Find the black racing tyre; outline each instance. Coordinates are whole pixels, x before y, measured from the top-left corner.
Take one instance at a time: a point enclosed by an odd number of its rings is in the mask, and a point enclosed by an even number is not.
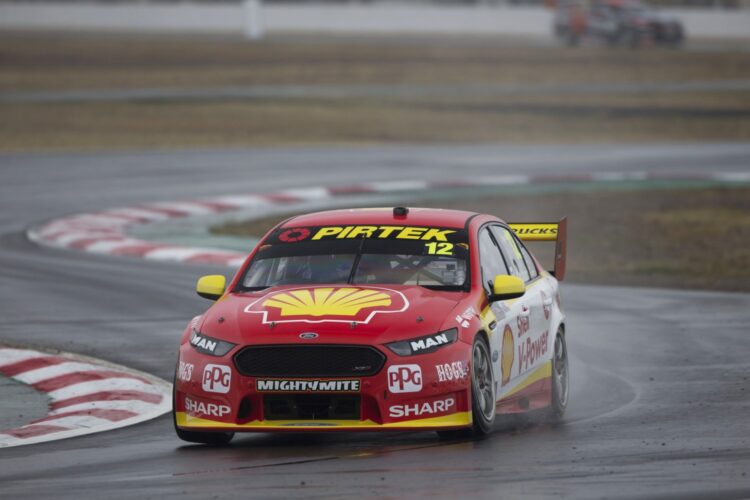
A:
[[[555,338],[552,362],[552,377],[551,404],[548,413],[548,421],[557,422],[561,420],[564,414],[568,404],[570,388],[569,375],[569,362],[564,332],[560,329]]]
[[[178,428],[176,421],[176,372],[175,374],[172,395],[173,402],[172,417],[174,429],[178,437],[182,440],[187,442],[211,445],[225,445],[229,443],[234,436],[234,432],[191,431],[186,431]]]
[[[489,347],[484,336],[480,334],[475,337],[472,348],[472,358],[471,371],[473,427],[474,433],[478,435],[485,435],[491,432],[494,424],[496,413],[495,383],[493,374],[491,357]]]
[[[486,340],[483,335],[479,334],[475,337],[472,347],[471,378],[471,391],[473,423],[471,428],[437,431],[438,436],[442,439],[451,440],[465,438],[472,436],[482,436],[490,433],[493,428],[496,414],[495,385],[489,348]]]

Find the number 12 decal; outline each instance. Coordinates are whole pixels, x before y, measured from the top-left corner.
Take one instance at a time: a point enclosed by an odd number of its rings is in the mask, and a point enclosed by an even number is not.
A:
[[[430,242],[425,244],[425,246],[429,255],[436,255],[453,256],[454,243],[446,243]]]

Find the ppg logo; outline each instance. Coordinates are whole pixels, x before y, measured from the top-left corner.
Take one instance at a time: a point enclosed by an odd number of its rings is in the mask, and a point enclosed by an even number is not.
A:
[[[231,369],[227,366],[223,365],[209,364],[204,367],[202,382],[202,387],[204,391],[208,392],[225,394],[229,392],[231,380]]]
[[[409,365],[396,365],[388,367],[388,385],[390,393],[410,393],[422,391],[422,372],[419,365],[411,364]]]

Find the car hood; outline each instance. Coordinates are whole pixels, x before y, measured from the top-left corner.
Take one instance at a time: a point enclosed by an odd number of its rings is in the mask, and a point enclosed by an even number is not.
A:
[[[203,317],[199,327],[202,334],[239,344],[296,343],[303,342],[329,343],[378,344],[430,334],[440,330],[445,320],[461,300],[468,296],[465,292],[434,291],[420,286],[379,286],[322,285],[318,286],[279,286],[252,293],[230,293],[213,305]],[[302,339],[300,334],[318,334],[309,339]]]

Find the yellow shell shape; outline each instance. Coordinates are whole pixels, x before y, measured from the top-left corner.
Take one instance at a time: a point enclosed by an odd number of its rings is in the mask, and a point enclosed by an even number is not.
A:
[[[277,294],[268,299],[263,303],[263,307],[271,307],[280,308],[280,316],[311,316],[315,317],[328,316],[356,316],[361,309],[379,306],[390,306],[392,302],[390,295],[379,291],[355,288],[317,288],[310,290],[296,290]]]
[[[503,386],[509,382],[514,359],[514,340],[512,331],[510,327],[506,325],[503,335],[502,344],[502,349],[501,372],[502,376],[501,383]]]

